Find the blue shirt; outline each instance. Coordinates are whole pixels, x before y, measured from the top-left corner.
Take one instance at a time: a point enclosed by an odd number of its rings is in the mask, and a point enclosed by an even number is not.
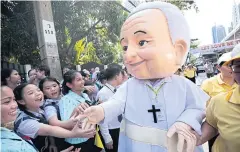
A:
[[[57,110],[59,106],[58,103],[59,105],[59,100],[61,99],[46,99],[43,106],[44,108],[44,115],[46,118],[48,122],[50,118],[54,116],[57,116],[58,115],[58,111]],[[55,103],[55,107],[54,105]]]
[[[1,152],[36,152],[36,149],[31,145],[24,140],[15,133],[7,128],[1,127]]]
[[[41,122],[40,124],[39,119],[32,117],[27,114],[23,111],[21,111],[17,118],[15,122],[20,121],[21,119],[21,121],[17,129],[16,128],[16,132],[34,139],[38,136],[38,132],[40,128]],[[27,111],[38,117],[42,117],[43,114],[44,116],[44,111],[40,109],[39,110],[38,114],[37,112]],[[28,116],[32,119],[29,119],[23,120],[24,117],[28,117]]]
[[[70,90],[69,93],[62,97],[60,101],[59,102],[59,108],[61,119],[62,121],[69,120],[71,115],[74,110],[81,102],[85,102],[85,100],[91,101],[90,100],[87,94],[83,93],[82,92],[82,96],[79,95],[75,93]],[[65,141],[71,144],[78,144],[84,142],[88,140],[87,138],[66,138]]]

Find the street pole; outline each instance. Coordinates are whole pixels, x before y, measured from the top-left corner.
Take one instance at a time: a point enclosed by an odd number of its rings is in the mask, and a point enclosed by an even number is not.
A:
[[[53,77],[57,78],[58,80],[62,80],[62,72],[59,57],[57,44],[56,35],[53,18],[52,12],[51,1],[33,1],[34,10],[36,27],[38,38],[38,42],[40,50],[40,54],[42,63],[50,68],[50,75]]]

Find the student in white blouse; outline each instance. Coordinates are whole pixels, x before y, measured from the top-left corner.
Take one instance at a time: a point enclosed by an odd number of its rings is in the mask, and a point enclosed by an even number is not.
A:
[[[114,95],[118,86],[122,84],[123,80],[123,75],[120,68],[114,67],[110,67],[109,69],[108,67],[104,73],[105,79],[106,77],[107,82],[103,88],[98,92],[97,96],[97,100],[101,102],[105,102]],[[103,139],[105,143],[105,148],[106,152],[117,152],[118,148],[118,143],[119,133],[120,129],[121,115],[120,116],[113,119],[113,120],[106,124],[101,124],[100,127],[101,134]]]

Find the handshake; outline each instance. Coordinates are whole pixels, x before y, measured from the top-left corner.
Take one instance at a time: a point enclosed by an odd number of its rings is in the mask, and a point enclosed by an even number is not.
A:
[[[88,102],[84,102],[79,105],[79,106],[75,108],[70,119],[73,122],[79,121],[79,127],[84,130],[93,129],[95,128],[95,125],[104,119],[104,111],[102,107],[98,105],[96,106],[91,106],[90,108],[89,104],[86,103]]]
[[[169,152],[194,152],[197,144],[200,140],[200,136],[192,129],[192,127],[187,124],[183,122],[175,122],[169,129],[167,132],[167,148]],[[102,121],[104,118],[104,109],[99,105],[89,107],[89,105],[85,103],[81,103],[76,110],[81,116],[82,121],[81,126],[82,129],[85,130],[91,129],[95,127],[95,125]]]

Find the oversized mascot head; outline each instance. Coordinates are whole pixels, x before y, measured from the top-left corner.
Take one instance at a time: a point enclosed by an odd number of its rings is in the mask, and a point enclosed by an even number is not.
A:
[[[173,75],[177,70],[185,62],[190,46],[190,36],[189,27],[185,18],[180,10],[175,6],[169,3],[161,2],[149,2],[141,4],[129,15],[127,19],[124,23],[121,29],[120,42],[124,52],[124,63],[129,73],[138,79],[155,79],[167,77]]]

